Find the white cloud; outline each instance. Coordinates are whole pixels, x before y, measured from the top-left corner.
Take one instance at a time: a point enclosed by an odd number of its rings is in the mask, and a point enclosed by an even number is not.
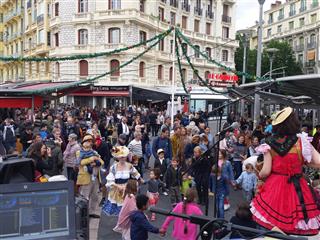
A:
[[[259,5],[258,0],[237,0],[236,5],[236,29],[238,30],[246,28],[253,26],[255,22],[259,20]],[[264,11],[270,9],[271,4],[276,2],[275,1],[277,0],[266,0],[264,4]]]

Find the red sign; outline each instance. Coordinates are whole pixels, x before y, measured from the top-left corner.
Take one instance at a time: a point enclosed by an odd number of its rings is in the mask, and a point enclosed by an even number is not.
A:
[[[206,75],[206,83],[212,87],[226,87],[231,84],[231,85],[236,83],[237,81],[238,83],[239,77],[236,75],[218,74],[212,73],[208,73],[210,74]],[[204,84],[199,84],[202,86],[204,86]]]
[[[237,75],[233,75],[221,74],[209,73],[207,76],[208,79],[220,80],[221,81],[233,83],[237,82],[239,79]]]

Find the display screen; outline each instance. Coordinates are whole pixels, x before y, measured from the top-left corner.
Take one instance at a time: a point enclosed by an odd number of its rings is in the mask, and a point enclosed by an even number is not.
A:
[[[38,191],[23,193],[12,193],[0,194],[0,239],[33,239],[54,238],[66,236],[69,236],[68,199],[68,192],[65,188],[64,190],[42,191],[36,192]]]

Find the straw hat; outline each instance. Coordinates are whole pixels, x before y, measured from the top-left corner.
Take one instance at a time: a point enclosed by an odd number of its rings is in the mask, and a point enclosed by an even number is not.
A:
[[[112,156],[116,158],[127,157],[129,154],[129,149],[127,147],[123,146],[117,146],[113,148],[112,149]]]
[[[272,125],[274,126],[279,124],[285,121],[290,115],[293,111],[294,110],[290,107],[287,107],[280,111],[276,113],[276,114],[273,121],[272,120]]]

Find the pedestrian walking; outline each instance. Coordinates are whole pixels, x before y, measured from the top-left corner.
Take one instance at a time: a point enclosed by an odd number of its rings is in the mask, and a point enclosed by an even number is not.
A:
[[[242,134],[238,136],[237,141],[233,146],[233,161],[234,165],[235,177],[236,179],[241,175],[242,171],[242,163],[247,157],[247,147],[245,144],[245,138]]]
[[[250,203],[253,198],[254,193],[257,183],[257,177],[254,171],[254,168],[252,164],[249,163],[245,165],[246,171],[243,171],[239,177],[240,178],[236,179],[235,183],[241,185],[244,200]]]
[[[181,193],[180,192],[180,188],[182,185],[182,176],[181,169],[182,168],[178,167],[178,163],[177,159],[173,158],[171,161],[171,163],[166,172],[164,178],[164,180],[166,184],[166,186],[169,190],[170,200],[173,207],[179,202],[180,202]]]
[[[202,157],[202,151],[200,147],[201,146],[198,146],[194,148],[194,155],[192,160],[191,171],[193,178],[194,176],[194,181],[196,185],[197,193],[198,191],[199,204],[201,204],[206,205],[206,204],[208,200],[209,179],[211,168],[212,167],[210,161],[211,160],[206,157]]]
[[[98,194],[99,188],[101,181],[100,168],[104,163],[98,154],[92,149],[93,145],[93,140],[94,142],[93,136],[89,135],[85,135],[82,141],[82,146],[80,150],[77,154],[78,155],[79,169],[77,180],[77,185],[81,185],[79,190],[81,195],[89,201],[89,216],[93,218],[99,218],[98,209]]]
[[[77,181],[77,177],[79,168],[79,165],[77,161],[77,152],[81,150],[80,146],[77,141],[77,135],[73,133],[69,135],[68,139],[68,143],[66,149],[63,154],[63,159],[67,170],[67,174],[68,180],[71,180],[75,182]]]
[[[150,176],[149,180],[148,180],[143,183],[147,185],[147,195],[149,199],[149,206],[156,206],[157,202],[158,204],[159,198],[160,188],[164,188],[164,184],[160,179],[160,170],[158,169],[153,169],[150,171],[149,178]],[[156,215],[157,214],[153,213],[151,215],[151,221],[155,221],[156,219]]]
[[[136,199],[135,195],[137,194],[137,186],[138,184],[136,180],[130,179],[127,183],[125,191],[125,196],[124,200],[123,205],[119,214],[118,220],[116,225],[113,229],[113,231],[117,232],[122,234],[122,240],[130,240],[130,229],[131,225],[130,216],[131,215],[133,211],[137,210],[136,203]]]
[[[159,149],[163,149],[164,151],[164,156],[165,160],[169,166],[170,161],[172,158],[172,145],[169,136],[169,132],[168,128],[164,128],[161,130],[161,134],[160,136],[155,138],[152,145],[152,151],[153,155],[155,158],[156,160],[158,157],[157,152]]]
[[[166,232],[171,222],[174,222],[173,230],[172,234],[172,238],[176,240],[192,240],[196,239],[198,226],[192,223],[188,220],[179,218],[172,216],[166,217],[166,219],[161,228]],[[195,188],[191,188],[187,190],[187,191],[182,202],[178,203],[172,211],[174,213],[188,215],[204,215],[196,202],[197,200],[197,192]]]
[[[134,211],[130,216],[131,223],[131,227],[130,232],[131,240],[147,240],[148,238],[148,232],[159,234],[160,233],[163,237],[165,233],[164,229],[160,229],[155,227],[150,224],[144,212],[147,211],[149,198],[145,195],[138,195],[136,198],[136,205],[138,210]]]
[[[215,197],[215,201],[217,210],[217,217],[223,219],[224,219],[224,200],[227,193],[227,183],[228,185],[227,179],[226,177],[222,175],[222,168],[220,167],[216,168],[218,169],[214,169],[214,174],[218,175],[216,176],[215,177],[213,183],[213,189]]]

